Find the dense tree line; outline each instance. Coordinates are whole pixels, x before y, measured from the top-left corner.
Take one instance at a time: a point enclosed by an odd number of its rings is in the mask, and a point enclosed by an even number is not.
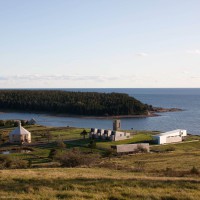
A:
[[[147,110],[150,108],[148,105],[144,104],[132,97],[126,94],[118,93],[108,93],[86,92],[70,92],[55,90],[0,90],[0,109],[3,110],[28,111],[33,112],[42,112],[59,113],[75,115],[100,116],[128,115],[134,115],[147,114]]]

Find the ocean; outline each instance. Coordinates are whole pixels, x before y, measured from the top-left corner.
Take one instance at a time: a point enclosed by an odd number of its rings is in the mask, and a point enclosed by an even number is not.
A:
[[[145,103],[150,104],[156,107],[171,108],[178,108],[183,109],[183,111],[175,112],[171,112],[161,113],[160,116],[155,117],[139,118],[135,118],[121,119],[121,123],[122,129],[129,130],[131,129],[136,130],[145,130],[168,131],[176,129],[186,129],[188,133],[200,135],[200,88],[184,89],[172,89],[168,88],[164,89],[144,89],[124,88],[114,89],[110,88],[92,89],[68,89],[62,88],[58,90],[70,91],[99,92],[107,93],[111,92],[124,93],[128,94]],[[0,119],[23,119],[28,120],[34,117],[38,124],[49,126],[68,126],[85,128],[89,128],[93,127],[95,128],[112,129],[112,119],[95,119],[68,117],[62,117],[52,116],[44,114],[30,113],[0,113]]]

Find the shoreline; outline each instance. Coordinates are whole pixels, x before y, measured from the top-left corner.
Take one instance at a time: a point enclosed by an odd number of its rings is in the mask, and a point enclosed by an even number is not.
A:
[[[94,119],[118,119],[135,118],[144,118],[153,117],[157,117],[162,116],[158,114],[160,113],[169,112],[179,112],[184,110],[177,108],[166,108],[154,107],[154,109],[153,111],[149,111],[147,115],[123,115],[107,116],[95,116],[77,115],[61,114],[45,114],[49,116],[62,117],[68,117],[77,118]]]
[[[118,119],[133,118],[141,118],[154,117],[159,116],[158,114],[142,115],[125,115],[109,116],[89,116],[75,115],[59,114],[47,114],[48,116],[61,117],[66,117],[77,118],[92,119]]]
[[[36,112],[24,111],[26,112],[21,111],[11,110],[0,110],[0,114],[11,113],[23,113],[36,114],[40,114],[48,116],[61,117],[81,118],[90,119],[118,119],[135,118],[141,118],[156,117],[160,116],[159,113],[170,112],[179,112],[184,110],[177,108],[165,108],[155,107],[154,106],[153,111],[148,111],[148,114],[138,115],[124,115],[106,116],[94,116],[88,115],[90,116],[84,115],[74,115],[70,114],[56,113],[50,113]]]

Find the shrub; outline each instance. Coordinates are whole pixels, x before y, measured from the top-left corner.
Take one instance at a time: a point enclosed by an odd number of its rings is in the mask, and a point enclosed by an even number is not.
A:
[[[26,121],[25,120],[21,120],[21,125],[24,126],[26,125]]]
[[[27,187],[26,185],[24,191],[27,193],[34,193],[34,189],[31,185],[27,185]]]
[[[12,166],[12,160],[7,156],[1,156],[0,159],[0,169],[11,168]]]
[[[112,149],[109,149],[105,150],[105,152],[103,154],[104,157],[108,157],[109,159],[109,161],[111,157],[115,155],[116,155],[116,154],[115,150]]]
[[[5,126],[5,122],[2,120],[0,120],[0,124],[1,128],[3,126]]]
[[[188,171],[177,171],[172,168],[167,167],[165,171],[164,170],[164,175],[170,177],[183,177],[188,175]]]
[[[142,146],[143,145],[138,145],[138,151],[143,153],[147,153],[147,149]]]
[[[28,167],[31,168],[32,166],[32,160],[30,158],[28,161]]]
[[[12,161],[13,165],[13,167],[17,169],[26,168],[28,167],[28,163],[24,160],[16,159]]]
[[[19,123],[18,121],[14,121],[14,127],[18,127]]]
[[[147,164],[143,161],[137,161],[136,163],[135,161],[134,170],[134,171],[139,172],[144,172],[145,170],[145,164]]]
[[[57,143],[58,149],[59,147],[62,151],[65,147],[66,149],[66,144],[62,141],[58,141]]]
[[[199,175],[200,174],[199,170],[195,167],[193,166],[191,170],[190,171],[191,174]]]
[[[56,149],[51,149],[49,154],[48,158],[53,159],[54,159],[55,155],[56,157],[57,151]]]
[[[76,151],[70,150],[61,155],[56,156],[56,160],[58,160],[61,164],[62,166],[67,167],[75,167],[79,166],[84,165],[88,166],[92,164],[96,161],[98,157],[96,155],[94,156],[90,156],[92,155],[85,154],[79,151]]]
[[[91,140],[89,144],[88,145],[88,146],[91,150],[92,153],[94,151],[92,150],[96,148],[96,142],[93,140]]]
[[[170,146],[166,148],[165,151],[169,152],[170,151],[175,151],[176,150],[175,147]]]
[[[5,122],[5,126],[11,127],[9,126],[14,126],[14,120],[6,120]]]
[[[26,161],[19,159],[11,159],[10,157],[6,156],[0,156],[0,169],[4,169],[17,168],[27,168],[28,164]]]

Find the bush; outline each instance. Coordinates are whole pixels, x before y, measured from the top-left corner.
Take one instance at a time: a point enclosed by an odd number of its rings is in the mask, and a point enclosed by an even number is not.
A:
[[[21,125],[24,126],[26,125],[26,121],[25,120],[21,120]]]
[[[14,124],[14,120],[6,120],[5,122],[5,126],[9,126],[8,127],[12,126],[13,128]]]
[[[62,141],[58,141],[57,143],[58,149],[59,147],[62,151],[65,147],[66,149],[66,144]]]
[[[28,166],[28,165],[27,161],[19,159],[16,159],[12,161],[13,168],[20,169],[27,168]]]
[[[26,161],[19,159],[14,159],[16,160],[9,158],[11,157],[5,156],[0,156],[0,169],[4,169],[19,168],[27,168],[28,164]]]
[[[5,126],[5,122],[2,120],[0,120],[0,124],[1,128],[3,126]]]
[[[19,121],[14,121],[14,127],[18,127],[19,125]]]
[[[116,155],[116,151],[112,149],[108,149],[104,151],[103,155],[104,157],[108,157],[109,159],[109,161],[111,157],[115,155]]]
[[[51,149],[49,154],[48,158],[53,159],[54,159],[55,155],[56,157],[57,151],[56,149]]]
[[[91,140],[88,145],[88,146],[91,150],[92,153],[94,151],[92,150],[96,148],[96,142],[93,140]]]
[[[88,166],[92,164],[96,161],[98,157],[96,156],[97,155],[93,156],[86,154],[82,153],[79,151],[69,150],[69,151],[64,153],[64,154],[56,156],[56,160],[58,160],[64,168],[65,167],[75,167],[79,166],[84,165]]]
[[[134,170],[134,171],[139,172],[144,172],[145,170],[145,164],[147,164],[143,161],[137,161],[136,163],[135,161]]]
[[[190,171],[191,174],[199,175],[200,174],[199,170],[195,167],[193,166],[191,170]]]
[[[0,156],[0,169],[11,168],[12,166],[12,160],[7,156]]]
[[[142,146],[143,145],[138,145],[138,151],[143,153],[147,153],[147,149]]]
[[[175,151],[176,150],[175,147],[170,146],[166,148],[165,151],[167,152],[171,151]]]

